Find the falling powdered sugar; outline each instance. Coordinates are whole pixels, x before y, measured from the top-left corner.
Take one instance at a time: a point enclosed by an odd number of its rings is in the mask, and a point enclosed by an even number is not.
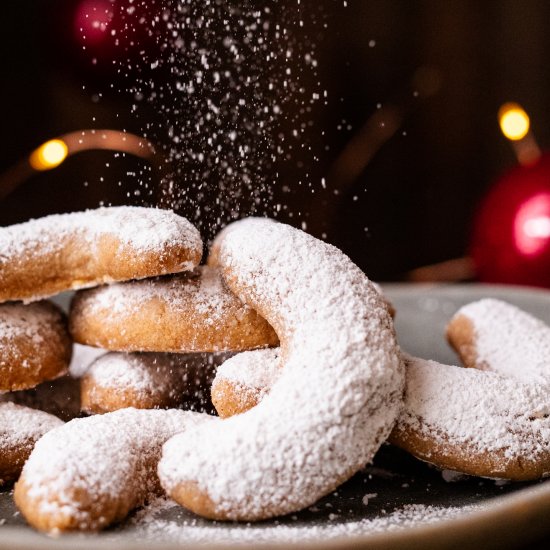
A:
[[[141,133],[154,143],[164,160],[160,187],[141,177],[136,194],[160,199],[195,222],[208,240],[226,223],[247,214],[265,212],[275,216],[281,208],[288,209],[288,201],[275,205],[274,192],[277,188],[286,194],[295,192],[294,186],[280,184],[284,177],[281,171],[288,172],[297,185],[311,187],[311,167],[320,157],[310,141],[315,120],[314,111],[327,101],[327,92],[322,88],[319,76],[317,45],[326,25],[325,7],[319,3],[290,0],[282,9],[277,0],[264,0],[260,3],[183,0],[159,3],[144,0],[119,0],[111,5],[113,20],[104,36],[117,53],[113,62],[118,75],[113,87],[128,95],[133,119],[141,124]]]

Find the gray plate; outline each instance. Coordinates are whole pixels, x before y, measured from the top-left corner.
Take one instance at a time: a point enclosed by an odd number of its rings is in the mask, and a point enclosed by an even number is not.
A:
[[[158,501],[145,510],[138,512],[124,524],[99,535],[64,536],[56,540],[33,532],[18,515],[9,492],[0,492],[0,548],[144,549],[214,547],[233,549],[246,545],[280,548],[452,548],[465,547],[502,548],[524,543],[550,531],[550,482],[499,484],[493,481],[473,478],[446,481],[440,472],[389,446],[384,446],[371,466],[311,508],[293,516],[253,525],[215,523],[200,519],[167,501]],[[387,285],[385,290],[397,309],[396,327],[401,344],[410,354],[456,364],[456,359],[446,344],[443,335],[446,322],[461,304],[487,296],[502,298],[519,306],[550,323],[550,292],[521,288],[474,285],[430,286]],[[446,479],[454,477],[445,472]]]

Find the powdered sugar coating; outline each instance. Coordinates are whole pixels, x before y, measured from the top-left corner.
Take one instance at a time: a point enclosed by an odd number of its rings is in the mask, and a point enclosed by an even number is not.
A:
[[[192,272],[161,278],[108,285],[81,294],[86,297],[85,306],[89,315],[99,314],[107,310],[115,314],[130,317],[136,313],[146,302],[155,301],[163,302],[166,307],[182,314],[187,313],[191,301],[195,310],[204,317],[204,323],[218,327],[227,314],[228,309],[234,308],[235,304],[241,305],[243,311],[249,310],[248,306],[241,304],[227,289],[222,280],[218,270],[207,266],[201,266]]]
[[[22,304],[14,303],[0,306],[0,343],[2,346],[11,347],[17,338],[24,338],[31,342],[34,346],[39,346],[44,343],[44,335],[41,333],[45,325],[58,322],[58,318],[56,310],[48,310],[38,305],[32,306],[26,306]]]
[[[259,519],[287,513],[307,506],[329,492],[369,462],[390,431],[402,405],[403,369],[391,319],[378,293],[362,272],[339,250],[291,227],[268,220],[248,219],[230,225],[217,239],[213,248],[213,261],[218,263],[230,288],[271,323],[281,339],[284,372],[265,399],[253,409],[239,416],[218,421],[173,438],[165,444],[159,470],[162,486],[183,505],[208,516],[233,519]],[[185,494],[189,482],[208,503],[198,511],[192,498]]]
[[[475,468],[486,469],[490,467],[493,471],[483,474],[490,477],[508,477],[506,472],[511,468],[527,472],[533,470],[532,478],[550,475],[550,392],[548,386],[522,382],[493,373],[445,365],[408,356],[405,399],[405,406],[390,439],[401,446],[414,434],[417,450],[414,454],[429,462],[433,462],[439,466],[479,475]],[[418,441],[427,443],[418,453]]]
[[[61,420],[54,416],[45,412],[18,405],[10,402],[0,403],[0,455],[6,453],[8,448],[13,448],[30,445],[30,449],[38,439],[47,432],[54,428],[63,424]]]
[[[343,537],[351,537],[383,532],[389,532],[431,524],[453,519],[466,514],[483,509],[482,505],[469,505],[461,507],[443,507],[418,504],[406,504],[378,517],[352,521],[324,521],[318,524],[310,525],[288,523],[269,525],[232,525],[230,529],[216,523],[207,525],[195,519],[180,519],[178,522],[162,517],[176,505],[172,501],[160,497],[139,512],[131,519],[132,532],[142,540],[155,541],[163,540],[169,543],[196,544],[203,544],[207,547],[213,544],[251,544],[318,543]]]
[[[220,381],[224,380],[240,386],[243,391],[250,391],[256,393],[259,401],[271,387],[278,378],[281,372],[279,356],[280,356],[280,349],[276,348],[256,350],[239,353],[223,363],[217,370],[213,385]]]
[[[110,413],[74,420],[50,432],[39,441],[26,464],[15,492],[16,504],[29,522],[40,529],[48,531],[75,529],[100,529],[112,522],[123,518],[133,508],[141,505],[158,490],[158,481],[155,471],[162,443],[174,434],[210,417],[195,413],[177,410],[140,410],[129,408]]]
[[[202,254],[202,242],[198,231],[185,219],[170,211],[151,208],[122,206],[118,207],[107,207],[75,213],[53,215],[0,229],[0,271],[5,283],[0,290],[0,301],[17,300],[33,301],[64,290],[88,287],[107,282],[151,276],[191,269],[199,262]],[[125,256],[125,265],[116,265],[112,260],[118,256]],[[22,276],[31,279],[28,284],[21,280]]]
[[[485,371],[495,372],[519,381],[550,385],[550,327],[530,314],[510,304],[500,300],[487,298],[469,304],[459,309],[454,318],[463,317],[469,320],[473,329],[473,339],[468,347],[474,351],[471,355],[473,359],[472,363],[466,365]]]

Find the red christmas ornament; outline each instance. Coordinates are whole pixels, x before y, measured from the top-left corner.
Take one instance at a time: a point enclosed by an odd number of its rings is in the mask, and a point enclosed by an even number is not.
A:
[[[109,39],[108,27],[113,17],[113,4],[108,0],[82,0],[76,7],[74,15],[74,29],[76,37],[83,46],[93,47],[97,47]]]
[[[492,188],[482,203],[475,219],[470,248],[470,252],[475,264],[478,278],[485,282],[528,285],[544,287],[550,287],[550,154],[545,154],[529,165],[519,165],[504,175]]]

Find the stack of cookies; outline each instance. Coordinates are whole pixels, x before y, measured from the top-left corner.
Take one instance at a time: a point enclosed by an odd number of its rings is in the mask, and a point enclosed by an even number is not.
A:
[[[196,229],[184,219],[168,211],[134,207],[111,207],[80,213],[52,216],[0,229],[0,393],[0,484],[16,479],[35,443],[46,431],[82,414],[104,413],[127,407],[150,409],[176,407],[201,410],[211,409],[208,389],[215,367],[232,352],[278,344],[278,339],[270,325],[228,290],[216,269],[198,266],[204,246]],[[74,341],[106,350],[78,379],[68,373]],[[45,297],[83,287],[95,287],[75,294],[68,319],[66,313]]]
[[[103,413],[126,407],[147,408],[166,408],[182,406],[192,410],[204,410],[210,403],[208,392],[202,395],[203,388],[209,390],[215,367],[227,357],[228,353],[278,345],[278,338],[271,326],[251,308],[240,301],[226,286],[216,268],[201,265],[192,271],[158,278],[119,283],[78,292],[72,302],[69,321],[71,335],[76,342],[109,350],[110,352],[96,360],[84,375],[81,382],[82,409],[89,413]]]

